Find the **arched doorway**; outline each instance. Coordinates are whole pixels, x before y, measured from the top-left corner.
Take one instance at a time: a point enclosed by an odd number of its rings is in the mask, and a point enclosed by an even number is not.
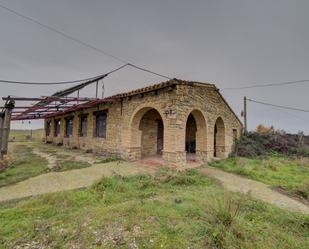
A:
[[[223,120],[220,116],[219,118],[217,118],[214,128],[214,157],[223,158],[224,158],[225,154],[225,128]]]
[[[164,123],[162,118],[160,114],[156,109],[148,107],[144,107],[135,114],[131,124],[131,150],[134,151],[134,159],[144,159],[146,158],[161,159],[164,146]]]
[[[203,162],[207,160],[207,134],[206,121],[202,113],[198,110],[193,110],[188,116],[186,124],[185,147],[185,148],[187,155],[187,162],[197,161],[198,162]]]

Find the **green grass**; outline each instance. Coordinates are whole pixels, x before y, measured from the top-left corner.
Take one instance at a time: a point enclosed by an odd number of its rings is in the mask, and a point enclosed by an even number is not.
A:
[[[51,194],[16,202],[7,203],[0,205],[0,248],[23,248],[29,243],[40,248],[191,248],[279,248],[284,249],[309,247],[309,217],[301,214],[284,211],[246,196],[226,194],[221,186],[214,181],[201,175],[195,170],[180,172],[169,171],[165,170],[153,176],[143,175],[124,177],[116,175],[112,177],[106,177],[88,189]]]
[[[25,141],[30,140],[26,138],[30,137],[30,135],[31,131],[29,130],[10,130],[9,140],[12,141]],[[44,129],[36,129],[32,131],[32,140],[42,141],[42,140],[44,137]]]
[[[75,169],[79,169],[92,166],[87,162],[71,160],[73,158],[69,155],[57,154],[57,150],[53,149],[53,146],[48,147],[44,145],[38,144],[35,142],[18,142],[16,143],[12,143],[10,144],[8,164],[7,168],[0,172],[0,187],[16,183],[27,179],[31,177],[37,176],[43,174],[53,171],[60,172]],[[48,168],[48,164],[47,160],[33,153],[33,148],[38,147],[36,146],[40,146],[40,150],[57,158],[56,165],[53,169]]]
[[[58,164],[52,169],[52,171],[56,171],[58,172],[70,170],[75,169],[79,169],[87,167],[89,167],[92,165],[89,163],[80,161],[64,160],[60,160],[56,163]]]
[[[0,171],[0,187],[18,182],[34,176],[36,176],[46,172],[48,170],[47,165],[48,165],[46,160],[32,153],[32,148],[26,145],[18,144],[11,149],[13,150],[10,154],[11,159],[8,166],[4,171]]]
[[[260,181],[275,187],[279,187],[289,192],[297,195],[305,199],[309,199],[309,158],[291,158],[278,155],[274,155],[264,158],[259,158],[251,159],[239,157],[233,157],[223,160],[210,162],[210,166],[222,169],[226,171],[242,175],[252,179]]]

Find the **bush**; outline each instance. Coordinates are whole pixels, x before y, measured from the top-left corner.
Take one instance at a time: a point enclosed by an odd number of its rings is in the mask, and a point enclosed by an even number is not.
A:
[[[270,153],[278,153],[290,156],[309,156],[309,148],[299,142],[296,136],[291,136],[287,134],[282,131],[272,131],[267,133],[249,132],[243,135],[240,139],[236,141],[233,153],[231,154],[235,156],[252,157],[268,155]]]

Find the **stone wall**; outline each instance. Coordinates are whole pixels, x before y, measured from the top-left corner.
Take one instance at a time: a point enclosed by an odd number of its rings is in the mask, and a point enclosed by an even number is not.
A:
[[[195,132],[189,134],[190,138],[195,135],[196,151],[196,160],[202,163],[214,157],[214,131],[216,122],[218,118],[222,119],[222,126],[224,131],[222,135],[223,142],[217,150],[217,156],[226,157],[231,151],[233,144],[233,129],[236,129],[238,136],[241,134],[242,126],[239,121],[216,89],[210,85],[197,84],[180,84],[130,96],[119,98],[113,104],[103,104],[81,111],[56,117],[61,119],[62,123],[61,128],[61,135],[55,139],[54,135],[54,118],[51,118],[51,131],[46,140],[55,143],[62,143],[66,146],[79,148],[96,152],[101,152],[116,153],[128,160],[136,160],[141,158],[146,155],[151,155],[156,154],[157,148],[157,120],[161,118],[164,126],[163,159],[166,165],[176,165],[182,167],[186,166],[186,126],[189,115],[192,114],[196,124]],[[95,124],[95,117],[92,113],[99,110],[107,110],[107,129],[105,138],[99,138],[94,136]],[[70,138],[65,138],[64,124],[65,116],[74,115],[74,123],[73,136]],[[88,120],[87,137],[82,137],[79,136],[81,114],[88,114]]]

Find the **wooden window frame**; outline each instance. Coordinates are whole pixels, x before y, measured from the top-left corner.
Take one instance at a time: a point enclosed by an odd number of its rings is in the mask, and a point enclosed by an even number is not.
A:
[[[54,137],[58,137],[61,133],[61,123],[62,125],[61,119],[55,119],[54,122]],[[58,128],[59,126],[59,130],[58,132]]]
[[[101,111],[97,111],[93,113],[95,117],[94,123],[95,121],[94,133],[94,137],[101,138],[106,138],[107,130],[107,116],[108,112],[107,110],[103,110]],[[101,128],[99,127],[98,126],[98,120],[101,116],[102,118],[101,122],[103,122],[103,126],[104,130],[102,131],[98,130]],[[102,133],[104,134],[101,134]]]
[[[46,131],[46,136],[50,136],[51,134],[51,120],[47,120],[46,122],[46,126],[45,133]]]
[[[79,116],[79,137],[87,137],[88,133],[88,114],[83,114]],[[85,135],[83,132],[83,128],[82,123],[83,125],[83,120],[86,120]]]
[[[66,117],[65,120],[65,137],[68,138],[72,137],[73,136],[74,128],[74,117],[72,116],[68,116],[70,117]],[[68,129],[70,124],[71,128],[72,129]],[[70,131],[70,135],[69,133]]]

